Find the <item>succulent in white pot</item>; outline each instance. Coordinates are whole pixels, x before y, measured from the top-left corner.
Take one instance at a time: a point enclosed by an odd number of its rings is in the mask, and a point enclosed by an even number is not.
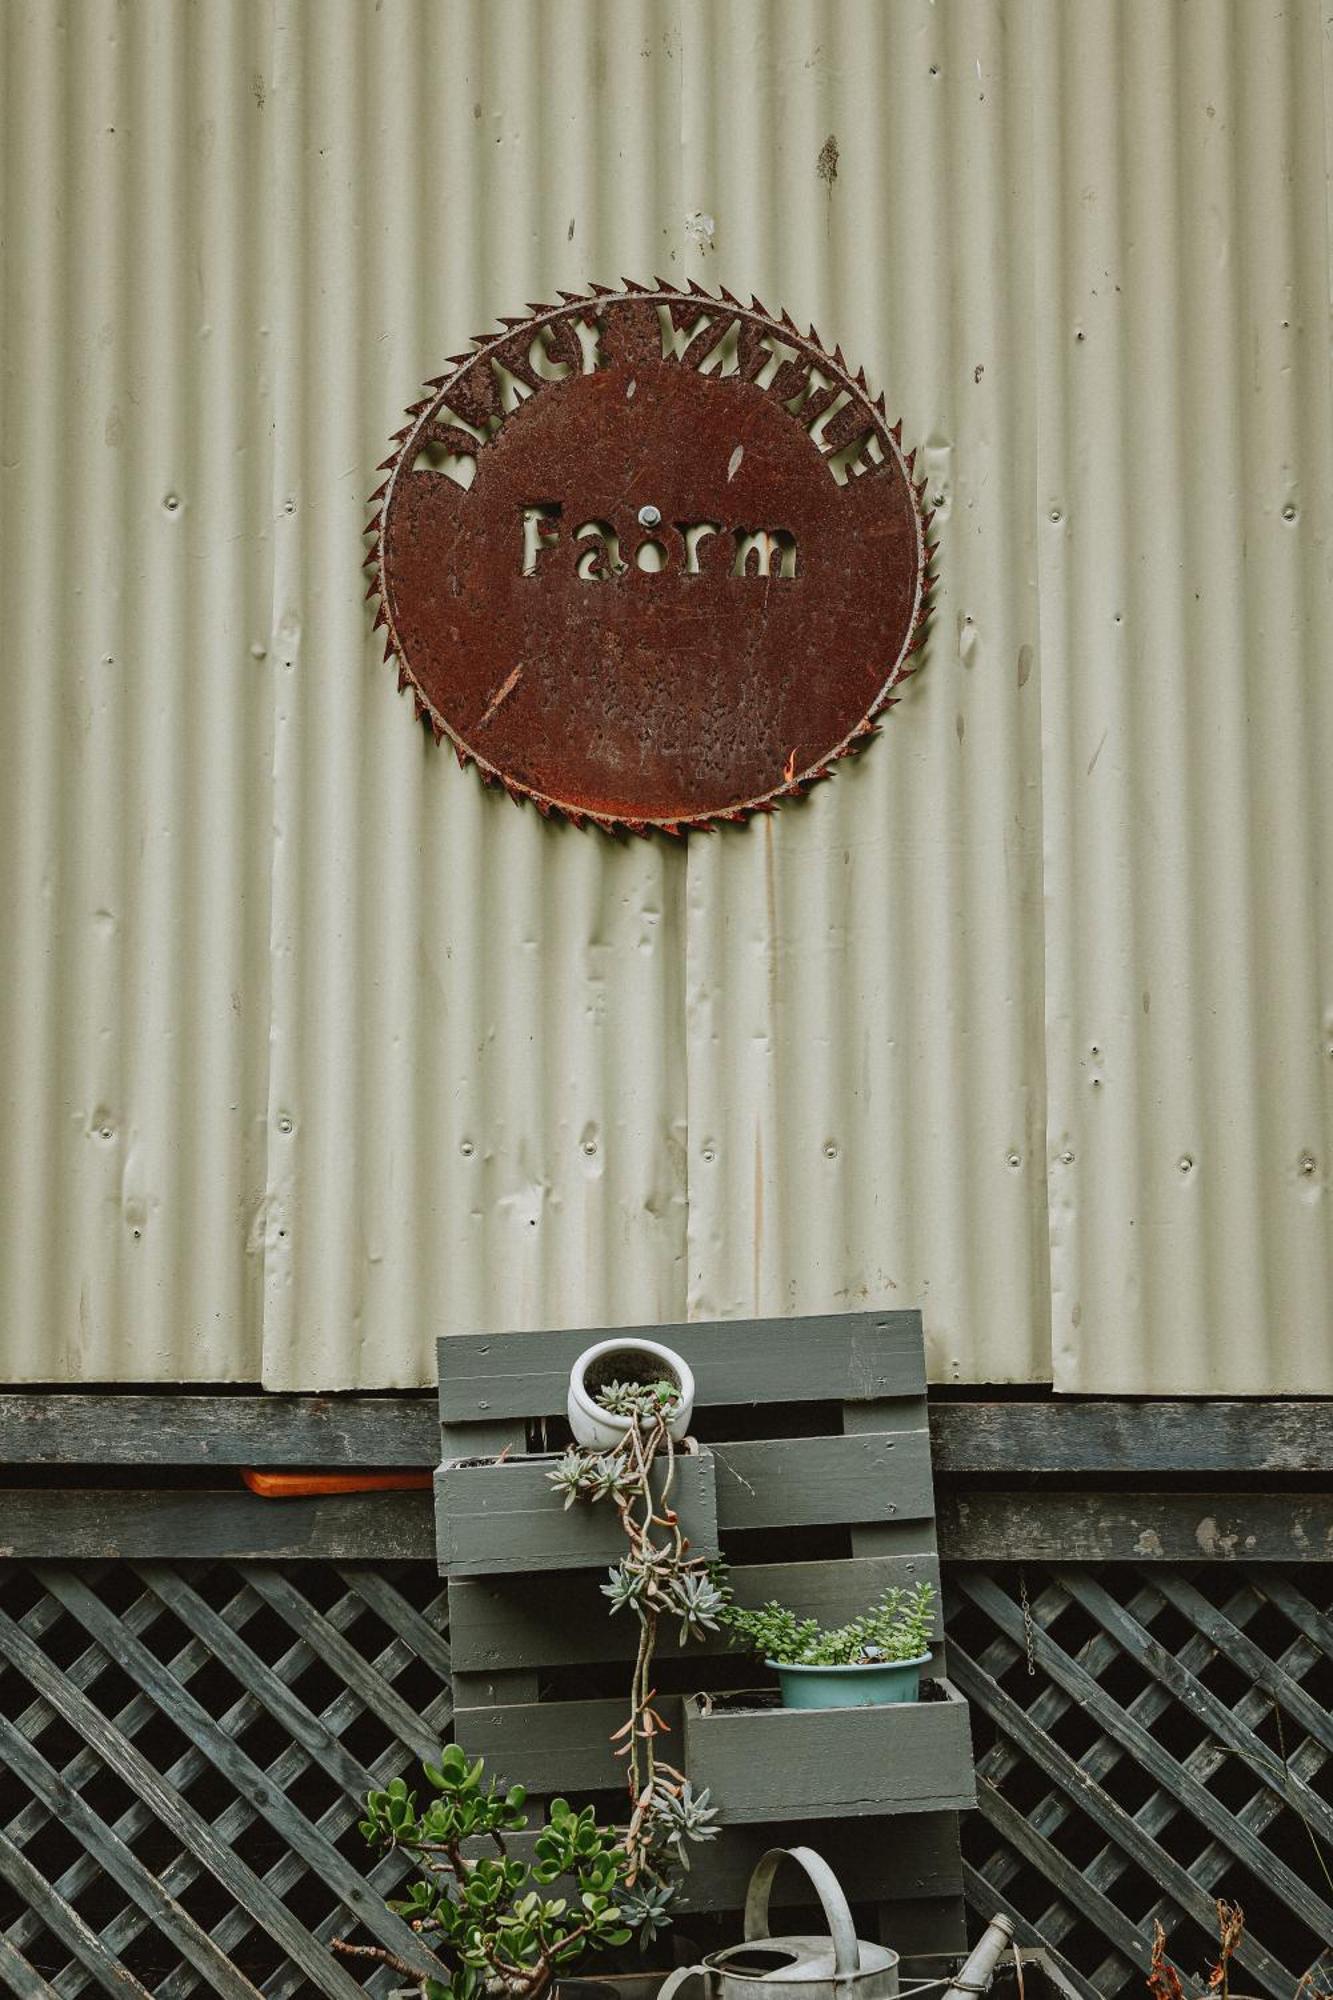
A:
[[[630,1334],[598,1341],[581,1354],[571,1370],[567,1402],[568,1420],[578,1445],[605,1452],[621,1444],[650,1407],[664,1414],[670,1438],[679,1442],[687,1436],[694,1406],[695,1382],[690,1367],[681,1356],[661,1343]]]

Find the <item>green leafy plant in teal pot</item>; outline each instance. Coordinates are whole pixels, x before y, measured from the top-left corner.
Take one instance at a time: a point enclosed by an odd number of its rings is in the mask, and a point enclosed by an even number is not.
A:
[[[761,1656],[778,1675],[783,1705],[794,1710],[894,1704],[918,1700],[922,1670],[928,1663],[935,1594],[932,1585],[923,1582],[910,1591],[892,1586],[859,1617],[837,1628],[823,1628],[815,1618],[802,1618],[775,1601],[753,1610],[727,1602],[720,1619],[735,1640]]]

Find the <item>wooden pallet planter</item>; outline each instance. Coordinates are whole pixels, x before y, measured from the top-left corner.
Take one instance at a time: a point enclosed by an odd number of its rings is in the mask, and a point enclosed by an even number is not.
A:
[[[626,1716],[622,1674],[638,1642],[634,1621],[611,1616],[600,1586],[624,1547],[610,1507],[585,1504],[564,1512],[546,1478],[551,1458],[529,1444],[559,1448],[569,1369],[597,1331],[449,1338],[439,1343],[442,1462],[436,1481],[439,1564],[448,1578],[456,1739],[542,1803],[559,1792],[618,1812],[624,1769],[609,1740]],[[689,1465],[693,1546],[726,1554],[739,1600],[756,1605],[775,1598],[828,1624],[854,1617],[889,1584],[939,1583],[920,1321],[915,1313],[872,1313],[813,1319],[652,1328],[651,1335],[681,1352],[695,1373],[698,1457],[677,1459],[677,1479]],[[966,1702],[950,1687],[943,1700],[890,1710],[703,1715],[693,1696],[758,1670],[720,1641],[682,1648],[664,1623],[658,1657],[664,1671],[660,1701],[677,1759],[721,1804],[724,1828],[695,1873],[731,1887],[712,1897],[692,1880],[693,1907],[739,1908],[746,1860],[800,1819],[808,1838],[816,1825],[844,1858],[863,1849],[876,1857],[868,1887],[888,1937],[906,1951],[950,1950],[962,1942],[962,1884],[956,1812],[972,1800]],[[936,1625],[931,1673],[945,1672],[942,1630]],[[467,1463],[505,1451],[504,1464]]]
[[[893,1706],[793,1711],[775,1705],[754,1705],[748,1697],[715,1703],[687,1697],[683,1716],[684,1765],[696,1786],[707,1787],[719,1802],[722,1824],[803,1822],[813,1817],[838,1818],[961,1811],[976,1803],[967,1703],[948,1681],[926,1684],[921,1701]]]

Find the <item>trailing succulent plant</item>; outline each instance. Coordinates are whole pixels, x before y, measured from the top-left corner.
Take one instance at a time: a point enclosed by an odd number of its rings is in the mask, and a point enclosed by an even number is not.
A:
[[[689,1869],[689,1844],[715,1838],[717,1815],[706,1790],[695,1793],[687,1777],[659,1753],[659,1742],[669,1728],[656,1708],[652,1672],[659,1622],[664,1617],[676,1621],[680,1644],[720,1629],[727,1596],[706,1559],[692,1556],[670,1496],[674,1475],[674,1449],[668,1426],[678,1400],[676,1385],[662,1379],[654,1382],[611,1382],[598,1389],[595,1400],[609,1413],[631,1419],[628,1431],[616,1445],[600,1453],[570,1448],[548,1475],[567,1508],[579,1500],[611,1500],[619,1513],[627,1550],[602,1587],[612,1613],[629,1609],[639,1622],[639,1642],[631,1680],[628,1719],[612,1736],[625,1763],[631,1817],[624,1838],[628,1865],[619,1907],[645,1943],[669,1922],[681,1874]],[[651,1482],[654,1460],[666,1462],[655,1495]]]
[[[651,1421],[660,1415],[670,1419],[679,1404],[679,1391],[676,1384],[666,1379],[659,1379],[651,1382],[612,1380],[597,1391],[595,1399],[602,1409],[613,1415]]]
[[[863,1615],[837,1628],[822,1628],[815,1618],[802,1619],[776,1601],[752,1611],[725,1600],[718,1620],[736,1640],[774,1664],[824,1667],[897,1663],[918,1659],[929,1650],[934,1600],[933,1586],[923,1582],[910,1591],[895,1587],[887,1589]]]
[[[591,1807],[576,1813],[562,1798],[550,1801],[548,1821],[536,1835],[532,1863],[510,1856],[508,1837],[526,1828],[525,1790],[485,1780],[483,1759],[470,1761],[458,1745],[448,1745],[437,1764],[422,1766],[432,1796],[418,1809],[417,1796],[400,1777],[369,1796],[360,1832],[372,1848],[410,1852],[419,1872],[403,1898],[389,1903],[449,1969],[448,1979],[424,1977],[387,1948],[336,1942],[334,1949],[348,1956],[376,1959],[412,1981],[423,2000],[543,2000],[559,1972],[589,1951],[624,1945],[633,1935],[624,1895],[630,1862],[617,1831],[599,1825]],[[573,1898],[543,1893],[563,1877],[577,1892]],[[469,1855],[464,1844],[488,1839],[495,1852]]]

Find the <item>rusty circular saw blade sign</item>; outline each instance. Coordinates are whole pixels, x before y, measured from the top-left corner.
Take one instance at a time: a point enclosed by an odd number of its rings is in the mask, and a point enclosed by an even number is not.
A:
[[[922,638],[929,594],[929,522],[912,463],[861,374],[782,318],[723,294],[626,284],[531,309],[454,361],[409,413],[377,495],[368,565],[387,648],[422,717],[489,781],[579,824],[670,834],[745,817],[800,794],[873,735]]]

